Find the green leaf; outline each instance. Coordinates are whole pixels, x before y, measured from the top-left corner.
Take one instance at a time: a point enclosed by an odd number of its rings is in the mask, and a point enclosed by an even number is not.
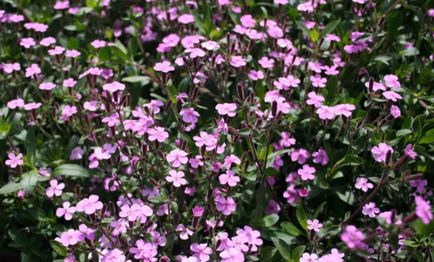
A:
[[[321,31],[320,35],[320,39],[321,38],[325,36],[334,30],[340,22],[340,20],[337,20],[333,21],[327,24],[325,28]]]
[[[306,246],[302,245],[300,245],[298,246],[292,250],[291,261],[296,262],[298,262],[300,258],[305,250]]]
[[[21,183],[9,183],[0,188],[0,193],[1,195],[5,195],[8,194],[13,193],[23,188]]]
[[[54,240],[51,240],[50,243],[51,246],[56,253],[63,257],[66,257],[67,255],[67,248],[62,245],[58,242]]]
[[[310,39],[311,37],[312,42],[316,43],[318,40],[320,36],[318,31],[314,29],[310,31],[309,34]]]
[[[277,249],[284,260],[285,261],[291,261],[291,255],[289,246],[286,243],[279,239],[274,237],[271,238],[271,239],[274,245]]]
[[[304,229],[307,231],[307,217],[305,211],[302,206],[298,206],[296,210],[296,216],[299,223],[303,228]]]
[[[122,79],[123,82],[132,83],[141,83],[142,86],[146,85],[150,82],[150,78],[146,76],[130,76]]]
[[[37,171],[38,170],[32,170],[27,172],[22,175],[22,179],[20,183],[21,183],[22,188],[26,191],[31,191],[36,184],[37,184],[39,175]]]
[[[424,135],[419,142],[419,144],[429,144],[434,142],[434,129],[430,129],[432,130],[427,131]]]
[[[278,222],[279,218],[280,217],[276,214],[270,214],[272,215],[265,216],[263,219],[263,223],[265,227],[270,227],[274,225]]]
[[[283,230],[291,235],[296,237],[303,234],[293,223],[289,222],[283,222],[282,221],[281,226]]]
[[[59,175],[77,177],[87,177],[90,175],[89,174],[88,170],[79,165],[75,164],[63,164],[54,169],[53,174],[54,175]]]
[[[413,131],[409,129],[400,129],[402,130],[398,130],[396,133],[397,138],[398,137],[405,136],[412,133]]]

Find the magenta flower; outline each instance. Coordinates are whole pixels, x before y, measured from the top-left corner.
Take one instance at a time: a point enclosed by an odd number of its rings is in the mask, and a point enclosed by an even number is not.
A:
[[[248,226],[244,226],[244,228],[242,229],[237,229],[236,234],[237,232],[237,236],[233,238],[236,242],[246,244],[250,246],[252,252],[256,252],[257,250],[257,246],[261,246],[263,244],[263,240],[260,237],[261,235],[259,231],[252,228]]]
[[[169,176],[166,176],[166,180],[171,183],[172,183],[174,187],[180,187],[187,184],[187,180],[185,179],[184,178],[184,172],[180,171],[172,170],[169,171]]]
[[[49,183],[50,185],[51,186],[46,189],[46,195],[50,198],[52,198],[54,196],[58,196],[62,195],[62,192],[65,187],[65,184],[63,183],[58,184],[58,181],[54,179],[52,181],[51,179]]]
[[[430,223],[433,219],[433,215],[431,206],[429,201],[426,200],[420,196],[415,195],[416,210],[415,213],[421,219],[424,224],[430,224]]]
[[[95,195],[90,195],[89,198],[85,198],[78,202],[76,206],[76,211],[81,212],[83,212],[89,215],[94,214],[97,210],[101,210],[103,208],[103,204],[100,200],[99,202],[99,196]]]
[[[103,90],[105,90],[111,93],[113,93],[117,91],[121,91],[125,90],[125,85],[119,82],[115,81],[112,81],[114,82],[104,84],[103,86]]]
[[[347,225],[345,229],[341,236],[341,240],[344,241],[348,248],[353,249],[361,249],[365,247],[365,243],[363,242],[365,238],[365,235],[358,229],[355,226],[351,225]]]
[[[298,169],[297,173],[298,173],[303,181],[310,180],[314,180],[315,176],[314,175],[316,171],[316,169],[315,168],[310,166],[306,164],[304,164],[302,168]]]
[[[134,258],[139,260],[146,261],[157,261],[156,257],[158,253],[157,247],[158,246],[152,243],[145,242],[141,239],[140,239],[136,241],[136,246],[129,249],[130,253],[134,254]]]
[[[262,68],[267,69],[272,69],[274,67],[274,63],[275,63],[274,59],[266,57],[262,57],[258,62],[261,66]]]
[[[67,202],[63,202],[62,206],[63,207],[57,208],[56,212],[56,216],[59,217],[64,217],[64,219],[68,221],[72,219],[72,215],[75,213],[76,209],[75,207],[71,206],[70,202],[66,201]]]
[[[165,73],[168,73],[175,70],[175,69],[171,64],[169,61],[163,61],[161,62],[157,62],[154,67],[154,70],[157,71]]]
[[[236,114],[237,107],[235,103],[224,103],[222,104],[217,104],[215,107],[218,112],[219,115],[227,115],[230,117],[234,117]]]
[[[324,166],[328,164],[329,160],[327,152],[324,149],[320,148],[320,149],[312,154],[313,158],[314,158],[313,161],[314,163],[323,165]]]
[[[199,206],[195,206],[195,208],[194,206],[192,210],[193,216],[194,217],[202,217],[203,214],[205,210],[203,207]]]
[[[93,155],[94,155],[96,159],[101,160],[107,160],[111,158],[111,155],[115,153],[116,151],[116,146],[113,146],[109,144],[104,144],[103,147],[96,147],[95,146]]]
[[[377,162],[385,162],[388,152],[393,153],[394,151],[392,147],[391,147],[385,143],[380,143],[379,145],[372,148],[371,151],[374,157]]]
[[[235,212],[236,208],[236,204],[232,197],[224,198],[226,197],[221,196],[217,196],[215,199],[216,209],[224,215],[227,216]]]
[[[64,121],[68,121],[72,116],[78,112],[78,111],[76,106],[64,105],[63,104],[62,109],[60,119]]]
[[[19,152],[16,156],[13,152],[9,152],[11,153],[8,153],[8,159],[4,163],[12,168],[16,168],[18,166],[22,166],[24,162],[22,158],[24,156],[20,153]]]
[[[356,179],[355,188],[362,190],[363,192],[367,192],[368,191],[374,187],[372,183],[368,182],[368,179],[363,177],[359,177]]]
[[[217,139],[214,135],[206,133],[207,132],[200,131],[200,132],[199,136],[194,136],[193,139],[195,141],[195,145],[199,148],[200,148],[203,146],[207,147],[206,148],[206,151],[210,151],[214,150],[217,146]]]
[[[116,248],[111,250],[105,249],[101,252],[100,262],[125,262],[127,261],[125,256],[123,252],[120,250]],[[66,262],[65,260],[64,262]]]
[[[228,186],[233,187],[234,187],[240,182],[240,178],[234,174],[236,173],[230,170],[227,170],[226,173],[222,174],[219,176],[219,180],[220,184],[224,185],[228,184]]]
[[[320,230],[323,226],[323,224],[319,222],[319,220],[318,219],[314,219],[312,220],[308,219],[307,222],[307,226],[308,230],[313,230],[311,231],[319,232]]]
[[[366,216],[368,216],[372,218],[376,217],[376,213],[377,215],[380,211],[380,209],[375,206],[377,205],[373,202],[368,202],[370,203],[365,204],[362,209],[362,213]]]

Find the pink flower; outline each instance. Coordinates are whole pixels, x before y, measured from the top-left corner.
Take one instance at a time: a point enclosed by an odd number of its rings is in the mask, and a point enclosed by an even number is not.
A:
[[[62,195],[62,192],[65,187],[65,184],[63,183],[58,184],[58,181],[54,179],[52,181],[51,179],[49,183],[50,185],[51,186],[46,189],[46,195],[50,198],[52,198],[54,196],[58,196]]]
[[[36,64],[32,64],[31,66],[26,68],[25,76],[27,77],[31,77],[37,75],[41,73],[41,71],[40,67]]]
[[[174,149],[166,156],[166,160],[170,163],[172,167],[176,167],[175,168],[187,163],[188,161],[187,153],[185,151],[178,149]]]
[[[247,15],[243,15],[240,19],[240,21],[243,27],[247,28],[251,28],[255,27],[256,22],[253,18],[251,14],[245,14]]]
[[[181,108],[180,115],[182,116],[182,120],[186,123],[195,124],[198,120],[198,116],[199,118],[200,114],[192,108],[183,108],[182,110]]]
[[[336,115],[342,115],[346,117],[350,117],[352,115],[352,111],[356,110],[355,109],[355,106],[351,104],[340,104],[333,107],[333,110]]]
[[[246,61],[243,57],[239,56],[232,56],[230,60],[230,63],[232,66],[237,68],[242,67],[246,65]]]
[[[230,170],[227,170],[226,173],[222,174],[219,176],[219,180],[220,184],[224,185],[228,184],[230,187],[234,187],[240,182],[240,178],[237,176],[236,176],[234,172]]]
[[[209,261],[210,257],[211,253],[212,255],[212,250],[206,243],[202,244],[194,243],[190,246],[190,250],[195,254],[193,254],[198,260],[202,262],[206,262]]]
[[[281,77],[277,80],[279,81],[273,81],[273,84],[277,89],[282,90],[288,90],[292,87],[298,87],[300,83],[300,80],[291,75],[290,75],[286,77]]]
[[[193,217],[202,217],[203,214],[205,210],[203,207],[199,206],[196,206],[192,209]]]
[[[48,28],[48,26],[44,24],[40,23],[33,22],[29,23],[25,23],[24,26],[26,29],[31,30],[31,29],[37,32],[45,32]]]
[[[364,242],[365,236],[359,229],[352,225],[348,225],[341,236],[341,240],[344,241],[348,248],[353,249],[360,249],[366,246]]]
[[[136,246],[129,249],[130,253],[132,253],[133,254],[135,259],[143,261],[157,261],[156,257],[158,253],[157,247],[158,247],[156,244],[145,242],[141,239],[140,239],[136,241]]]
[[[24,104],[24,100],[20,98],[16,98],[18,99],[11,100],[7,103],[7,107],[10,109],[23,108],[25,103]]]
[[[261,235],[259,231],[252,228],[248,226],[244,226],[244,228],[242,229],[237,229],[236,234],[237,232],[237,236],[234,237],[233,240],[238,243],[247,244],[252,247],[249,249],[253,252],[257,252],[257,246],[261,246],[263,244],[263,240],[260,237]]]
[[[97,40],[95,40],[91,42],[91,46],[97,49],[104,47],[107,45],[107,42],[103,40],[95,39]]]
[[[125,85],[119,82],[115,81],[112,81],[114,82],[104,84],[103,86],[103,90],[105,90],[111,93],[113,93],[117,91],[121,91],[125,90]]]
[[[168,73],[175,70],[175,69],[171,64],[169,61],[163,61],[161,62],[157,62],[154,67],[154,70],[157,71],[165,73]]]
[[[312,91],[308,93],[308,100],[306,100],[306,102],[308,105],[312,105],[316,108],[320,108],[325,100],[323,96],[319,95],[318,95],[313,91]]]
[[[235,212],[236,208],[236,204],[232,197],[230,197],[226,198],[220,195],[215,198],[216,209],[224,215],[227,216]]]
[[[39,86],[40,91],[41,90],[45,90],[49,91],[55,88],[57,86],[54,83],[50,82],[43,82],[45,83],[41,83]]]
[[[114,113],[116,114],[113,114],[109,116],[102,118],[101,122],[104,123],[105,123],[110,127],[116,126],[120,124],[120,120],[119,119],[118,114]]]
[[[71,206],[70,202],[66,201],[65,203],[64,201],[61,208],[57,208],[56,212],[56,216],[59,217],[63,217],[68,221],[72,219],[72,215],[75,213],[76,209],[76,208]]]
[[[83,235],[79,230],[69,229],[68,231],[61,233],[60,237],[57,237],[55,240],[62,244],[64,247],[72,246],[83,240]]]
[[[158,127],[151,128],[147,131],[148,135],[148,139],[151,141],[155,141],[156,140],[161,143],[167,140],[169,136],[169,133],[165,131],[166,130],[162,127],[160,127],[156,126]]]
[[[129,222],[134,222],[138,220],[142,223],[146,223],[147,219],[147,217],[149,217],[153,215],[153,210],[147,205],[139,203],[135,203],[130,206],[127,204],[122,205],[121,209],[119,213],[119,217],[123,218],[127,218]]]
[[[377,162],[385,162],[388,152],[393,153],[394,151],[392,147],[391,147],[385,143],[380,143],[379,145],[372,148],[371,151],[374,157]]]
[[[401,86],[399,80],[397,76],[392,74],[389,74],[384,76],[384,84],[388,87],[393,89],[400,88]]]
[[[220,261],[225,262],[244,262],[245,260],[243,253],[238,247],[230,247],[219,254],[219,256],[223,259]]]
[[[80,147],[78,146],[74,148],[71,152],[70,156],[70,160],[78,160],[82,159],[84,152],[84,150]]]
[[[328,154],[327,153],[324,149],[320,148],[318,151],[313,153],[312,156],[314,157],[313,162],[317,164],[320,164],[324,166],[329,162]]]
[[[363,214],[372,218],[376,217],[376,213],[377,215],[380,211],[380,209],[375,206],[377,205],[373,202],[369,202],[363,206],[362,211]]]
[[[326,86],[327,80],[326,78],[322,78],[321,75],[318,74],[314,76],[310,76],[310,78],[309,78],[312,83],[313,86],[315,87],[324,88]]]
[[[97,210],[101,210],[103,208],[103,204],[100,200],[99,202],[99,197],[96,195],[90,195],[89,198],[85,198],[78,202],[76,206],[76,211],[81,212],[83,212],[89,215],[94,214]]]
[[[63,53],[65,50],[66,49],[61,46],[56,46],[53,48],[48,50],[49,55],[54,56],[63,54]]]
[[[37,103],[34,102],[26,104],[25,103],[24,108],[27,112],[28,111],[34,110],[39,108],[42,104],[41,103]]]
[[[36,45],[36,43],[34,39],[30,37],[26,38],[23,38],[21,39],[19,44],[25,48],[27,49],[35,45]]]
[[[331,120],[335,118],[336,116],[335,111],[333,107],[331,107],[323,105],[318,108],[317,108],[316,112],[318,115],[320,119],[325,120]]]
[[[75,58],[81,55],[81,53],[79,51],[75,50],[67,50],[65,53],[65,55],[66,57]]]
[[[103,262],[125,262],[127,261],[125,256],[123,252],[120,250],[116,248],[115,249],[109,250],[108,249],[104,249],[101,253],[100,261]],[[72,261],[71,262],[75,261],[75,259]],[[63,261],[66,262],[68,261]]]
[[[307,253],[303,253],[302,258],[301,256],[299,262],[319,262],[318,257],[318,255],[314,253],[311,254]]]
[[[374,187],[372,183],[368,182],[368,179],[363,177],[359,177],[356,179],[355,188],[362,190],[363,192],[367,192],[368,191]]]
[[[5,73],[10,74],[14,72],[15,71],[20,71],[21,69],[21,67],[19,63],[5,63],[1,65],[0,68],[2,68]]]
[[[394,102],[395,102],[402,99],[402,96],[397,93],[393,91],[386,91],[382,93],[382,94],[385,98]]]
[[[421,219],[424,224],[430,224],[430,223],[433,219],[433,215],[431,207],[430,202],[421,197],[416,195],[415,197],[416,209],[415,214]]]
[[[77,108],[76,106],[64,105],[63,105],[61,114],[60,119],[64,121],[68,121],[70,118],[71,117],[78,112]]]
[[[24,163],[22,157],[24,156],[20,153],[19,152],[16,156],[13,152],[9,152],[11,153],[8,153],[8,159],[4,163],[12,168],[16,168],[18,166],[22,166],[23,164]]]
[[[390,112],[393,118],[395,119],[400,117],[401,116],[401,112],[399,107],[394,105],[392,105],[390,109]]]
[[[306,164],[304,164],[302,168],[298,169],[297,173],[298,173],[303,181],[310,180],[314,180],[315,176],[314,175],[316,171],[316,169],[315,168],[310,166]]]
[[[323,224],[319,222],[319,220],[318,219],[314,219],[312,220],[308,219],[307,222],[308,227],[307,225],[308,230],[313,230],[311,231],[319,232],[320,230],[323,226]]]
[[[219,115],[227,115],[230,117],[234,117],[236,114],[237,107],[235,103],[224,103],[222,104],[217,104],[215,107],[218,112]]]
[[[192,231],[187,227],[186,227],[182,224],[178,224],[175,230],[178,232],[180,232],[180,239],[185,240],[186,240],[190,237],[189,236],[193,235],[193,231]]]
[[[69,7],[69,0],[63,0],[65,1],[59,0],[57,2],[56,0],[54,7],[53,5],[53,9],[57,10],[61,10],[68,9]]]
[[[414,160],[414,158],[415,160],[418,154],[415,152],[412,144],[408,144],[408,146],[407,144],[404,150],[405,155],[409,157]]]
[[[180,16],[179,16],[177,20],[178,20],[179,23],[184,24],[189,24],[194,22],[195,20],[193,15],[188,14],[184,14]]]
[[[273,0],[274,4],[280,5],[284,5],[289,3],[289,0],[274,0],[274,2]]]
[[[274,59],[266,57],[262,57],[258,62],[261,66],[262,67],[266,69],[272,69],[274,66],[274,61],[275,63]]]
[[[184,172],[180,171],[172,170],[169,171],[169,176],[166,176],[166,180],[171,183],[172,183],[174,187],[180,187],[187,184],[187,180],[184,179]]]
[[[215,136],[202,131],[201,130],[199,136],[194,136],[193,139],[195,141],[195,145],[199,148],[203,147],[201,146],[206,146],[206,151],[210,151],[214,150],[217,146],[217,139]]]
[[[71,88],[75,86],[77,82],[77,80],[76,82],[73,78],[69,78],[64,80],[63,79],[62,86],[69,88]]]

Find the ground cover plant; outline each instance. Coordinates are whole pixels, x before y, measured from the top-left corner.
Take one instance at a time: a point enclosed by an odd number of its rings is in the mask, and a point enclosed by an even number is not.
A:
[[[169,0],[2,0],[0,4],[0,230],[0,261],[94,261],[113,262],[136,261],[294,261],[309,262],[370,261],[433,261],[434,225],[431,205],[434,168],[434,43],[434,2],[417,0]]]

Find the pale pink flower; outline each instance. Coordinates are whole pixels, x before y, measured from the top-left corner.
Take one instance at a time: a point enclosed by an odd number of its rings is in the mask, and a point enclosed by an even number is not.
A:
[[[304,164],[302,168],[298,169],[297,173],[298,173],[303,181],[310,180],[314,180],[315,176],[314,175],[316,171],[316,169],[315,168],[310,166],[306,164]]]
[[[433,215],[431,206],[429,201],[425,200],[423,197],[415,195],[416,211],[416,215],[421,219],[424,224],[430,224],[430,223],[433,219]]]
[[[322,78],[321,75],[318,74],[314,76],[313,75],[309,78],[312,83],[312,84],[314,87],[323,88],[326,86],[327,80],[326,78]]]
[[[175,230],[178,232],[180,232],[180,239],[185,240],[186,240],[190,237],[189,236],[193,235],[193,231],[191,230],[187,227],[182,224],[178,224]]]
[[[377,146],[374,146],[371,150],[371,152],[377,162],[385,162],[388,152],[392,153],[394,152],[393,148],[388,145],[385,143],[381,143]]]
[[[373,188],[374,186],[373,184],[369,182],[367,178],[361,177],[359,177],[356,179],[355,188],[362,190],[364,192],[366,192]]]
[[[394,105],[392,105],[390,109],[390,113],[394,119],[396,119],[400,117],[401,116],[401,112],[399,107]]]
[[[402,96],[397,93],[393,91],[386,91],[382,93],[382,94],[385,98],[394,102],[395,102],[402,99]]]
[[[112,81],[114,82],[104,84],[103,86],[103,90],[107,91],[111,93],[118,92],[116,91],[121,91],[125,90],[125,85],[119,82],[115,81]]]
[[[103,208],[103,204],[100,200],[99,202],[99,196],[95,195],[90,195],[89,198],[85,198],[78,202],[76,206],[76,211],[81,212],[83,212],[89,215],[94,214],[97,210],[101,210]]]
[[[95,39],[97,40],[93,40],[91,43],[91,46],[97,49],[107,46],[107,42],[103,40]]]
[[[56,216],[59,217],[64,217],[64,219],[68,221],[72,219],[73,214],[75,213],[76,209],[75,207],[71,206],[70,202],[66,201],[67,202],[63,202],[62,207],[58,208],[57,208],[56,212]]]
[[[12,168],[16,168],[17,166],[21,166],[25,163],[24,162],[22,158],[24,156],[20,153],[19,152],[16,156],[13,152],[9,152],[11,153],[8,153],[8,159],[4,163]]]
[[[394,89],[400,88],[401,86],[399,80],[397,76],[392,74],[388,74],[390,75],[385,75],[383,79],[384,79],[384,84],[388,87]]]
[[[169,61],[163,61],[161,62],[157,62],[154,67],[154,70],[157,71],[165,73],[168,73],[175,70],[175,69],[171,64]]]
[[[30,37],[26,38],[23,38],[21,39],[19,44],[23,47],[27,49],[35,45],[36,45],[36,43],[34,39]]]
[[[314,219],[312,220],[308,219],[307,222],[307,226],[308,230],[313,230],[311,231],[319,232],[320,230],[323,226],[323,224],[319,222],[319,220],[318,219]]]
[[[10,109],[23,108],[25,103],[24,104],[24,100],[20,98],[16,98],[18,99],[11,100],[7,103],[7,107]]]
[[[325,100],[323,96],[319,95],[318,95],[313,91],[312,91],[308,93],[308,100],[307,98],[306,102],[308,105],[312,105],[316,108],[320,108]]]
[[[194,22],[195,20],[194,16],[190,14],[184,14],[180,16],[179,16],[177,20],[178,20],[179,23],[184,24],[189,24]]]
[[[246,60],[241,56],[232,56],[230,60],[230,63],[232,66],[237,68],[242,67],[246,65]]]
[[[228,184],[228,186],[233,187],[234,187],[240,182],[240,178],[234,174],[236,173],[230,170],[227,170],[226,173],[222,174],[219,176],[219,180],[220,184],[224,185]]]
[[[50,82],[44,82],[40,84],[39,87],[40,90],[45,90],[49,91],[55,88],[57,86],[54,83]]]
[[[365,204],[362,209],[362,213],[366,216],[368,216],[372,218],[376,217],[376,213],[377,215],[380,211],[380,209],[375,206],[377,205],[373,202],[368,202],[370,203]]]
[[[174,149],[166,156],[166,160],[171,164],[171,166],[175,167],[175,168],[187,163],[188,161],[187,152],[184,151],[179,149]]]
[[[54,179],[52,181],[51,179],[49,183],[50,185],[46,190],[46,195],[50,198],[52,198],[54,196],[58,196],[62,195],[63,189],[65,188],[65,184],[63,183],[58,184],[58,181]]]
[[[219,115],[227,115],[230,117],[234,117],[236,114],[237,107],[235,103],[224,103],[222,104],[217,104],[215,107],[218,112]]]
[[[216,209],[224,215],[227,216],[235,212],[236,208],[236,204],[232,197],[225,198],[225,197],[218,195],[215,199]]]
[[[180,187],[187,184],[187,180],[185,179],[184,178],[184,172],[180,171],[172,170],[169,171],[169,176],[166,176],[166,180],[171,183],[172,183],[174,187]]]
[[[31,66],[26,68],[25,76],[27,77],[31,77],[37,75],[41,73],[41,71],[40,67],[36,64],[32,64]]]
[[[166,130],[162,127],[160,127],[156,126],[158,127],[151,128],[147,131],[148,135],[148,139],[151,141],[155,141],[156,140],[161,143],[167,140],[169,136],[169,133],[165,131]]]

